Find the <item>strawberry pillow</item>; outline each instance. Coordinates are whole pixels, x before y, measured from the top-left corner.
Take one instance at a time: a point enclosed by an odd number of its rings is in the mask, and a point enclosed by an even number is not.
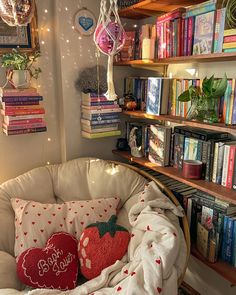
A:
[[[31,248],[23,252],[19,257],[17,264],[17,273],[20,280],[26,285],[35,288],[44,288],[66,290],[75,288],[77,283],[78,267],[77,245],[78,243],[76,238],[66,233],[60,232],[52,235],[47,242],[45,248]]]
[[[86,227],[83,232],[80,238],[78,246],[78,255],[80,263],[80,271],[83,276],[87,279],[92,279],[96,277],[101,273],[103,269],[113,264],[118,260],[121,260],[127,251],[130,238],[128,230],[123,227],[116,224],[117,217],[113,215],[108,222],[100,222],[94,223]]]
[[[16,257],[26,250],[32,247],[44,247],[48,239],[53,233],[63,231],[72,235],[79,239],[84,228],[90,224],[99,221],[106,221],[113,215],[117,213],[117,208],[121,199],[115,197],[114,198],[100,199],[96,199],[88,201],[71,201],[60,204],[44,204],[33,201],[29,201],[18,199],[11,199],[12,206],[15,212],[15,255]]]

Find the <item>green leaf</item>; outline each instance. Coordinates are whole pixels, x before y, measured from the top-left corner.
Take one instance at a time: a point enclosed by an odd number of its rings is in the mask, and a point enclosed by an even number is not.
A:
[[[210,96],[212,95],[212,91],[214,83],[214,75],[212,75],[209,79],[205,78],[204,79],[202,84],[202,88],[203,92],[206,96]]]
[[[189,90],[187,90],[183,92],[178,98],[179,101],[182,102],[187,102],[191,100],[189,99],[191,99]]]
[[[218,98],[223,96],[224,95],[227,88],[227,77],[225,73],[224,78],[223,78],[219,80],[218,79],[218,83],[216,83],[214,88],[215,88],[212,94],[213,98]]]

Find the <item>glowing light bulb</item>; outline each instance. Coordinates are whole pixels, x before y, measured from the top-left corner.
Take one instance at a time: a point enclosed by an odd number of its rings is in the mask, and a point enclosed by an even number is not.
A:
[[[68,9],[69,8],[65,7],[65,10],[68,11]]]
[[[80,36],[77,38],[80,40],[83,38]]]
[[[51,162],[47,161],[47,165],[50,165],[50,163]]]
[[[45,43],[45,41],[41,41],[41,44],[44,45]]]
[[[51,138],[46,139],[49,141],[47,142],[51,142]]]
[[[75,28],[75,26],[72,26],[73,31]]]
[[[48,10],[46,9],[43,11],[46,13],[48,13]]]
[[[67,38],[66,42],[69,43],[70,42]]]
[[[48,28],[47,31],[50,32],[50,28]]]

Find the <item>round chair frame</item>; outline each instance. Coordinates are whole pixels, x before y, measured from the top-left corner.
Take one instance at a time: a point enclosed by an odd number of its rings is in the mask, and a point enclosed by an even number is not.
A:
[[[169,189],[158,180],[154,177],[146,172],[139,169],[138,168],[131,165],[116,161],[107,161],[116,165],[121,165],[126,167],[136,172],[145,178],[151,181],[154,181],[161,191],[177,206],[181,206],[179,202],[170,189]],[[181,219],[180,217],[181,223],[181,228],[182,228],[185,239],[187,250],[187,257],[186,262],[183,273],[181,275],[178,279],[178,285],[180,286],[183,280],[187,267],[190,254],[191,245],[190,238],[190,234],[189,227],[186,215],[184,215]]]

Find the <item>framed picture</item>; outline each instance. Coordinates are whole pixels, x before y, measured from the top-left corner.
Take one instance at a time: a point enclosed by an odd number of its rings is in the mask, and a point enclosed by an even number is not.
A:
[[[94,15],[91,11],[86,8],[82,8],[75,13],[74,18],[74,26],[78,33],[84,36],[89,36],[94,33],[96,26],[96,19]]]
[[[29,52],[40,49],[39,48],[39,44],[36,14],[32,19],[31,23],[26,26],[11,26],[7,25],[0,17],[0,55],[7,52],[13,48],[18,48],[22,52]]]

